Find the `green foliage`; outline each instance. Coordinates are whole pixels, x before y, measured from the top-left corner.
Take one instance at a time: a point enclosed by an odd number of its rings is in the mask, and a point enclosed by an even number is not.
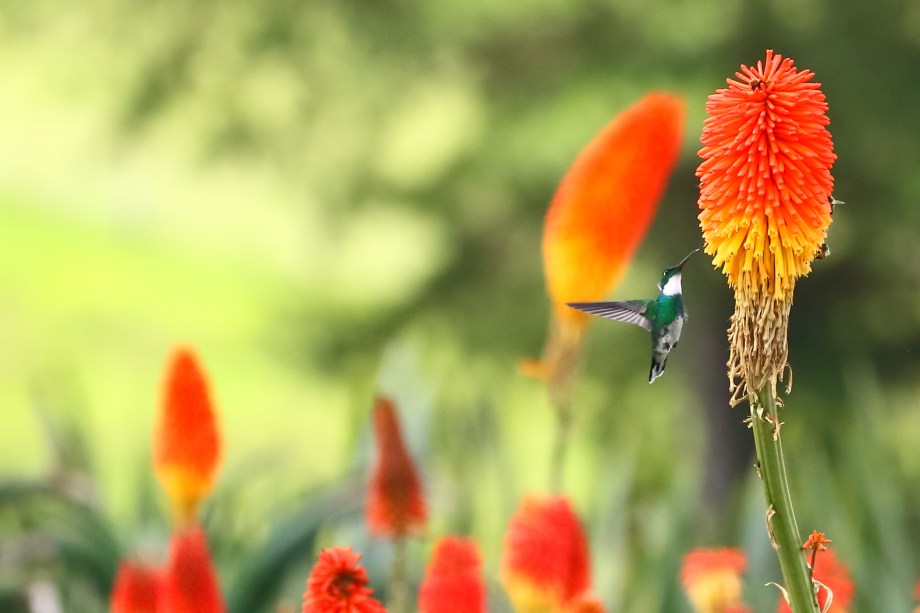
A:
[[[0,323],[0,402],[5,408],[0,437],[0,562],[30,553],[0,580],[0,610],[24,609],[24,590],[38,577],[52,577],[70,610],[102,609],[119,556],[140,549],[162,555],[168,527],[149,469],[149,436],[163,356],[177,340],[198,346],[211,376],[226,438],[224,474],[205,518],[232,611],[270,610],[278,597],[294,603],[316,549],[341,536],[363,546],[382,572],[386,558],[379,544],[362,540],[354,488],[367,467],[369,401],[379,386],[397,396],[431,496],[434,536],[454,530],[477,536],[494,579],[505,521],[524,491],[544,489],[552,420],[540,384],[519,378],[514,365],[541,350],[548,312],[540,268],[541,218],[560,178],[580,148],[616,113],[651,88],[680,92],[689,104],[685,149],[654,226],[615,299],[648,295],[660,270],[699,244],[694,171],[706,96],[742,63],[756,62],[769,46],[815,72],[829,100],[838,206],[828,240],[832,252],[797,289],[789,339],[795,382],[783,431],[800,528],[826,531],[857,578],[857,609],[904,610],[920,568],[915,537],[920,525],[920,464],[914,451],[920,414],[920,255],[918,81],[920,22],[912,4],[808,1],[540,2],[207,2],[6,2],[0,10],[0,134]],[[579,412],[566,486],[591,529],[597,589],[611,610],[687,610],[675,577],[683,552],[700,545],[743,545],[752,560],[746,593],[757,610],[771,610],[777,594],[760,586],[777,578],[750,472],[750,435],[727,405],[724,331],[731,299],[719,274],[691,261],[685,279],[689,324],[662,381],[644,383],[646,338],[633,329],[594,325],[575,402]],[[412,569],[421,570],[427,548],[413,549]],[[493,611],[507,606],[496,587]]]

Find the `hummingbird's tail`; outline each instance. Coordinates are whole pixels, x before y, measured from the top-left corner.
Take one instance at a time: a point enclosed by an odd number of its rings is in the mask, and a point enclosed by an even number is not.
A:
[[[649,378],[649,383],[653,383],[656,379],[662,375],[665,369],[667,358],[667,354],[661,355],[657,352],[653,352]]]

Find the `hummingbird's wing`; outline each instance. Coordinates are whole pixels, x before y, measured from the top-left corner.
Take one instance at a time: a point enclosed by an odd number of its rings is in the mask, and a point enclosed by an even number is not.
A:
[[[638,325],[648,331],[652,330],[652,322],[648,315],[650,301],[642,300],[614,302],[590,302],[566,303],[571,307],[587,313],[600,316],[609,319]]]

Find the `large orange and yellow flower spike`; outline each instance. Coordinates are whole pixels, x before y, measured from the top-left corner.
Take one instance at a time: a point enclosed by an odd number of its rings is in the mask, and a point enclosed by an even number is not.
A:
[[[699,215],[706,251],[722,269],[737,299],[730,332],[731,350],[729,374],[735,404],[768,382],[774,387],[788,361],[787,325],[796,280],[810,272],[811,263],[821,248],[830,223],[833,180],[830,171],[836,158],[828,129],[827,104],[810,70],[796,70],[793,61],[767,50],[765,60],[752,67],[742,66],[735,79],[727,79],[728,86],[709,96],[700,154],[702,161],[696,173],[700,180]]]
[[[581,152],[559,186],[546,215],[542,248],[547,287],[553,307],[550,335],[541,362],[525,364],[525,371],[548,379],[551,395],[556,397],[555,405],[564,400],[589,316],[568,307],[565,303],[600,300],[619,282],[652,221],[679,154],[683,135],[684,103],[678,96],[652,92],[614,118]]]
[[[176,522],[181,525],[186,524],[194,519],[199,503],[212,489],[220,457],[220,440],[207,382],[197,358],[190,348],[181,347],[174,350],[168,363],[161,408],[155,428],[153,443],[153,460],[155,472],[169,496]]]

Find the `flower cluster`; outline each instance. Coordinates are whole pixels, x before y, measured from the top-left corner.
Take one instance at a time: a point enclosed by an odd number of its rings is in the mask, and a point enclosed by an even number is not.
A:
[[[827,103],[818,83],[812,82],[813,72],[796,69],[792,60],[767,51],[765,60],[752,67],[742,66],[735,79],[727,79],[728,86],[709,96],[699,155],[703,160],[696,173],[700,179],[699,218],[707,253],[713,257],[713,264],[721,267],[735,293],[736,305],[729,334],[731,345],[729,376],[736,403],[769,382],[774,388],[788,360],[787,332],[788,320],[796,279],[809,273],[813,259],[821,248],[830,223],[833,182],[830,170],[836,158],[828,129]]]

